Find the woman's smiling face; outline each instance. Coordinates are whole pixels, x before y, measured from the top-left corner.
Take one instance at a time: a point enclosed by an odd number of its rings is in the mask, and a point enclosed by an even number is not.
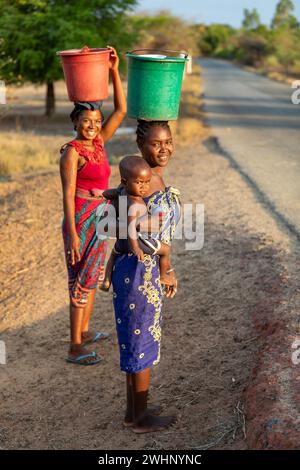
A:
[[[168,163],[173,151],[173,145],[172,136],[170,130],[166,127],[154,126],[148,130],[144,138],[144,142],[140,144],[140,149],[144,158],[152,168],[157,166],[161,167],[165,167]]]
[[[87,110],[83,110],[75,121],[76,129],[78,135],[87,140],[93,140],[100,133],[102,125],[102,116],[100,110],[93,110],[95,111]]]

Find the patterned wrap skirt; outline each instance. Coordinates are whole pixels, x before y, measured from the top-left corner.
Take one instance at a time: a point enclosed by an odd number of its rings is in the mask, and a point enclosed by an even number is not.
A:
[[[62,228],[67,268],[70,300],[75,307],[84,307],[88,300],[89,292],[97,287],[98,282],[100,275],[103,275],[105,261],[107,250],[107,243],[106,238],[100,238],[97,236],[96,229],[108,203],[107,200],[102,199],[88,200],[75,195],[75,218],[76,230],[80,240],[80,250],[81,260],[73,265],[71,263],[70,257],[67,252],[68,240],[65,219],[63,222]]]
[[[116,324],[120,354],[120,367],[122,371],[129,373],[135,373],[159,363],[160,357],[162,314],[162,295],[159,271],[159,257],[155,255],[144,255],[144,262],[138,261],[137,257],[129,253],[118,256],[115,263],[112,279],[113,289],[113,296]]]

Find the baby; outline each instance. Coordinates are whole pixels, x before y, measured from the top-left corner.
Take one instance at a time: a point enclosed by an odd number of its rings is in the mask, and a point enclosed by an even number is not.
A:
[[[127,239],[122,239],[118,238],[112,251],[106,267],[105,277],[99,288],[107,292],[110,287],[113,267],[117,255],[131,252],[136,255],[139,261],[144,261],[144,254],[152,255],[156,254],[160,256],[160,279],[162,284],[169,284],[172,282],[170,254],[170,247],[166,244],[162,243],[158,238],[149,234],[148,229],[152,230],[155,225],[159,229],[164,215],[161,211],[155,216],[148,214],[147,207],[143,199],[149,191],[152,174],[151,169],[147,162],[142,158],[138,156],[126,156],[120,161],[119,168],[121,179],[121,185],[116,189],[110,189],[103,192],[103,196],[111,201],[114,206],[119,218],[119,211],[118,196],[127,196]],[[141,228],[146,226],[146,232]]]

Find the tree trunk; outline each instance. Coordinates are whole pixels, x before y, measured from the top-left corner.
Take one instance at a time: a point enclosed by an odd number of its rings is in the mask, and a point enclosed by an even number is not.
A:
[[[47,117],[51,117],[54,114],[55,110],[55,100],[54,87],[54,83],[52,82],[47,82],[47,86],[46,103],[46,115]]]

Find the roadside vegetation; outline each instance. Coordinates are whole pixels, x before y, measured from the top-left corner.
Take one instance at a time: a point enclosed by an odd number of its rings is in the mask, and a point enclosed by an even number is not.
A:
[[[300,27],[298,19],[294,16],[294,3],[290,0],[279,0],[275,10],[271,25],[266,25],[261,23],[259,12],[255,9],[251,10],[247,9],[244,10],[244,18],[240,29],[235,29],[228,25],[214,24],[208,26],[202,25],[198,25],[199,37],[198,46],[203,55],[232,60],[242,64],[252,66],[262,72],[282,74],[288,77],[300,78]]]

